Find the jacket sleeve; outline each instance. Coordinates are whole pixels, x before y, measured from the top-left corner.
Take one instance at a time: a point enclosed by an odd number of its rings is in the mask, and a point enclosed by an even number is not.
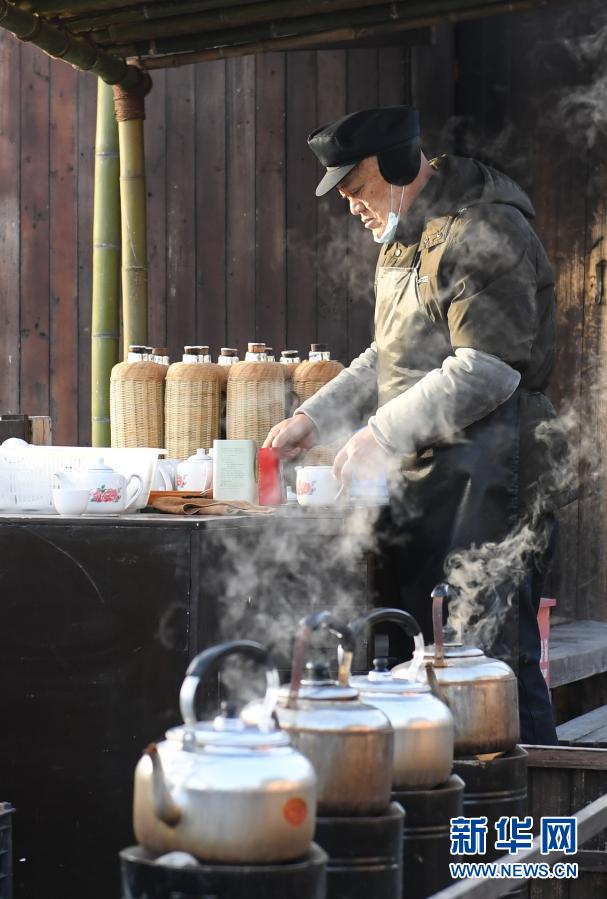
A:
[[[520,374],[498,358],[472,349],[457,349],[455,355],[446,358],[441,368],[432,370],[406,391],[384,404],[369,420],[369,427],[378,443],[389,453],[412,454],[439,441],[448,440],[469,425],[486,416],[510,397],[519,384]]]
[[[355,430],[365,424],[368,417],[377,405],[377,380],[376,367],[377,353],[375,341],[335,378],[328,383],[298,408],[295,414],[305,413],[316,425],[321,443],[328,443],[341,438],[345,439]]]
[[[469,208],[455,223],[453,237],[443,255],[437,279],[442,314],[446,319],[453,348],[471,348],[494,356],[522,372],[530,360],[538,323],[537,297],[538,281],[536,266],[537,236],[521,212],[510,206],[493,204]]]

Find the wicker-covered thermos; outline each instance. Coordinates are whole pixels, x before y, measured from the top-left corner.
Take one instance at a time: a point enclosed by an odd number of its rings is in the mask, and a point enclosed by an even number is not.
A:
[[[293,387],[295,395],[295,408],[319,391],[323,386],[337,376],[343,369],[343,365],[336,360],[331,360],[330,352],[326,344],[316,343],[311,344],[309,358],[298,365],[294,372],[293,379]],[[319,445],[308,451],[305,457],[305,464],[312,465],[322,465],[333,464],[334,459],[343,441],[327,445]]]
[[[164,387],[167,370],[167,365],[161,362],[151,361],[154,348],[141,346],[130,346],[127,361],[119,363],[113,367],[110,380],[110,401],[111,445],[115,447],[164,447]]]
[[[294,389],[299,405],[313,395],[343,370],[343,365],[336,360],[331,360],[330,353],[326,344],[311,344],[309,358],[298,365],[293,377]]]
[[[226,432],[228,439],[254,439],[260,447],[271,428],[286,417],[285,388],[285,367],[279,363],[267,361],[265,343],[249,343],[245,361],[230,366],[227,387]]]
[[[219,365],[211,363],[208,346],[185,346],[182,361],[170,366],[167,374],[165,400],[165,438],[167,451],[170,458],[183,460],[196,453],[197,448],[211,448],[214,440],[220,438],[221,402],[223,372]]]

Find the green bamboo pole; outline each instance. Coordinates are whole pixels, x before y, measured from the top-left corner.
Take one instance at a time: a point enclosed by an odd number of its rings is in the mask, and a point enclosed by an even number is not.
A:
[[[92,446],[109,446],[111,442],[110,425],[110,375],[112,367],[118,362],[119,340],[120,263],[120,204],[118,130],[114,110],[113,95],[111,87],[98,78],[95,159],[92,280],[91,389]]]
[[[151,85],[148,78],[148,84],[136,89],[123,90],[114,86],[114,98],[118,128],[120,155],[120,188],[122,247],[123,344],[125,358],[130,344],[147,344],[147,288],[148,282],[147,259],[146,206],[143,124],[145,114],[144,96]]]

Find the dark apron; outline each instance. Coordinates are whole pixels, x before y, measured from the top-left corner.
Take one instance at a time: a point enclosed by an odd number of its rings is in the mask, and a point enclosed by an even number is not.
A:
[[[390,507],[378,525],[383,558],[392,567],[400,595],[399,604],[412,613],[419,622],[427,642],[432,642],[430,593],[435,585],[445,579],[445,561],[451,552],[503,540],[516,525],[518,512],[519,390],[507,402],[451,440],[425,449],[402,469],[402,481],[392,490]],[[430,319],[418,295],[418,253],[411,268],[380,266],[377,273],[375,329],[378,357],[378,386],[380,405],[407,389],[432,369],[440,368],[445,358],[453,354],[447,329]],[[486,649],[516,667],[518,654],[518,602],[512,602],[506,615],[507,599],[513,596],[512,584],[504,584],[486,597],[486,614],[495,614],[498,606],[504,616],[495,640]]]

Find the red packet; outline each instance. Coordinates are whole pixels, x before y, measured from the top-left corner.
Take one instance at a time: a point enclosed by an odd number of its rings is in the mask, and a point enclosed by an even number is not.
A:
[[[259,504],[270,506],[284,504],[286,500],[286,489],[281,461],[276,450],[270,447],[258,449],[258,482]]]

